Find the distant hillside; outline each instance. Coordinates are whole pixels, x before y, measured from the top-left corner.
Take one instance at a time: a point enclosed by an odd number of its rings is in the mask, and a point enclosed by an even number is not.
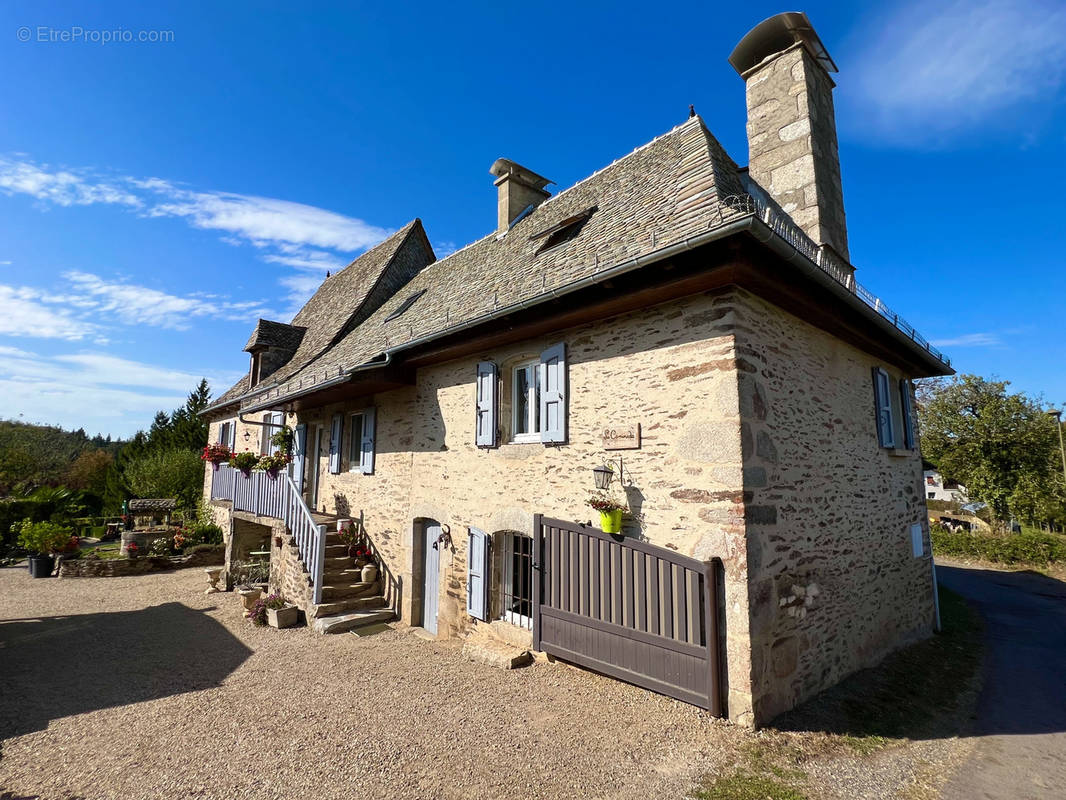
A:
[[[72,465],[83,454],[101,450],[113,458],[122,446],[122,441],[100,436],[89,437],[83,429],[68,431],[58,427],[37,425],[8,420],[0,420],[0,497],[24,489],[32,489],[39,486],[58,486],[66,481]]]

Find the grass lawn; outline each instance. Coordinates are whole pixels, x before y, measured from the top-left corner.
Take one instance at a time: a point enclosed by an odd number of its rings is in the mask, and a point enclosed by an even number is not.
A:
[[[746,761],[731,774],[706,780],[695,796],[701,800],[806,800],[804,763],[816,757],[845,752],[863,758],[885,748],[901,745],[909,739],[948,737],[956,732],[959,712],[973,702],[981,659],[981,617],[957,595],[941,587],[940,598],[943,632],[888,656],[878,667],[858,672],[801,707],[776,719],[760,743],[748,751]]]

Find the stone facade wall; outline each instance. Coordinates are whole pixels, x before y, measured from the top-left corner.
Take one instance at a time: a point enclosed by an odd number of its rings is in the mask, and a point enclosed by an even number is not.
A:
[[[751,618],[751,677],[755,721],[766,721],[861,668],[874,665],[895,647],[931,633],[934,619],[931,570],[920,452],[881,449],[877,440],[871,368],[883,366],[895,380],[903,376],[895,369],[746,292],[739,292],[737,306],[737,345],[744,456],[744,514],[747,528]],[[911,550],[910,525],[922,523],[926,555],[915,559]]]
[[[222,547],[209,550],[199,550],[186,556],[168,557],[147,556],[134,559],[83,559],[72,560],[64,559],[59,566],[58,577],[119,577],[146,574],[150,572],[187,568],[215,566],[223,564],[224,554]]]
[[[354,411],[371,404],[377,408],[375,472],[371,475],[349,471],[347,446],[339,475],[329,475],[326,445],[319,456],[323,476],[318,508],[364,518],[366,529],[401,585],[400,608],[405,621],[418,620],[421,606],[420,519],[432,519],[450,527],[454,548],[441,553],[438,635],[450,636],[465,632],[472,622],[466,612],[467,525],[489,532],[514,531],[532,534],[535,512],[577,521],[596,520],[596,513],[583,503],[593,487],[592,468],[608,460],[624,459],[627,501],[634,513],[626,518],[626,533],[703,560],[719,556],[732,566],[726,578],[728,629],[747,632],[747,608],[744,565],[743,520],[732,515],[733,499],[741,492],[740,438],[731,319],[733,314],[731,293],[699,296],[419,370],[415,386],[339,406],[329,406],[302,416],[300,421],[327,426],[335,410]],[[561,447],[506,443],[495,449],[478,449],[474,444],[475,368],[479,360],[493,360],[500,366],[502,442],[509,442],[511,370],[514,364],[536,358],[543,349],[560,341],[567,343],[569,378],[569,443]],[[642,449],[608,453],[602,447],[602,428],[637,423],[642,425]],[[730,660],[739,652],[746,661],[746,643],[731,640]]]
[[[755,68],[746,78],[746,96],[748,113],[749,173],[817,244],[829,244],[845,259],[849,258],[832,91],[834,85],[829,75],[800,44]]]
[[[702,560],[720,556],[725,567],[725,629],[729,715],[740,722],[762,722],[931,628],[932,602],[928,558],[911,558],[908,526],[924,518],[919,454],[892,455],[876,446],[869,356],[739,289],[727,289],[652,308],[421,369],[410,387],[288,416],[287,425],[308,424],[308,477],[317,458],[321,475],[317,509],[362,520],[380,555],[404,621],[419,623],[422,600],[421,522],[434,519],[451,531],[453,546],[440,552],[438,636],[464,635],[472,626],[466,607],[467,527],[531,534],[535,512],[579,522],[596,518],[584,502],[593,486],[592,467],[623,458],[628,534]],[[511,369],[561,340],[568,345],[569,442],[561,447],[510,443]],[[474,445],[475,365],[489,359],[501,367],[500,447],[481,450]],[[370,406],[378,410],[374,474],[349,471],[350,414]],[[272,583],[306,612],[311,599],[305,576],[286,535],[282,548],[272,547]],[[602,428],[637,423],[642,427],[642,449],[608,452],[602,446]],[[346,414],[340,474],[328,473],[329,424],[338,410]],[[237,425],[238,449],[246,427],[251,433],[247,449],[258,449],[259,427]],[[223,504],[215,504],[224,530],[229,531],[230,514]],[[316,425],[324,428],[319,453],[314,452]]]

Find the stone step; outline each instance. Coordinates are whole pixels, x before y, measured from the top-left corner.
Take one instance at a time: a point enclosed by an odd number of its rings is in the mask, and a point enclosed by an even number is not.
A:
[[[377,581],[371,582],[332,582],[325,580],[322,587],[322,600],[333,600],[359,596],[366,596],[379,593],[379,585]]]
[[[326,555],[324,558],[324,569],[326,573],[337,572],[343,571],[352,568],[353,564],[353,560],[345,554],[342,556],[334,556]]]
[[[386,604],[383,595],[372,595],[364,597],[348,598],[317,605],[312,608],[311,618],[320,618],[361,609],[382,607]]]
[[[326,544],[324,554],[326,558],[334,557],[347,557],[347,546],[343,544]]]
[[[525,666],[532,662],[533,658],[529,650],[515,647],[507,644],[493,637],[483,636],[472,636],[464,642],[462,653],[465,657],[478,663],[502,669],[513,669]]]
[[[372,608],[359,610],[313,619],[313,629],[316,633],[327,634],[333,634],[346,632],[356,628],[375,623],[386,622],[394,619],[396,614],[389,608]]]

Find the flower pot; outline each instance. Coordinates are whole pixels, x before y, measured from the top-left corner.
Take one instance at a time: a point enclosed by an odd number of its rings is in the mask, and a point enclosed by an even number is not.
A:
[[[283,540],[281,536],[274,536],[273,538],[274,546],[280,548],[283,544]]]
[[[256,603],[262,594],[262,589],[246,587],[238,589],[237,593],[241,596],[243,606],[246,611],[252,611]]]
[[[269,469],[265,471],[268,477],[276,480],[278,476],[279,470],[277,469]]]
[[[45,578],[50,577],[55,565],[55,560],[53,556],[49,555],[39,555],[29,557],[29,570],[32,578]]]
[[[251,469],[241,469],[240,471],[242,475],[246,478],[249,478],[251,474]]]
[[[220,462],[211,462],[214,471],[218,471],[220,466]]]
[[[616,534],[620,532],[622,527],[622,509],[606,512],[600,511],[600,520],[601,530],[606,533]]]
[[[298,620],[298,609],[294,606],[288,605],[281,609],[266,609],[267,621],[270,626],[279,629],[291,627],[297,624]]]
[[[374,582],[377,578],[378,572],[377,567],[373,564],[368,564],[361,568],[361,578],[363,583],[369,583]]]

